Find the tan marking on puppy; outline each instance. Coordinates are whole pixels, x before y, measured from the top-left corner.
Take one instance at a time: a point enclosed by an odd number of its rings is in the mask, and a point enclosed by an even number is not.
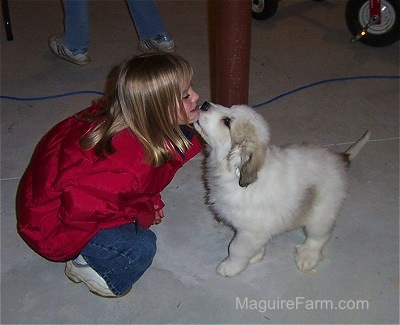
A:
[[[247,121],[239,122],[233,124],[231,131],[231,135],[233,147],[231,151],[232,155],[233,156],[238,154],[240,163],[236,168],[238,168],[239,184],[242,187],[246,187],[257,180],[257,174],[265,162],[267,147],[257,134],[255,126]]]

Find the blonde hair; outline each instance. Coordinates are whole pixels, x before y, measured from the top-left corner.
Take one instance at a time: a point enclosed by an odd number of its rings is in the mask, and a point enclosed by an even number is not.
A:
[[[112,137],[118,132],[127,128],[136,136],[143,146],[147,162],[157,167],[174,157],[175,151],[168,140],[183,153],[189,148],[190,142],[184,135],[179,126],[178,117],[183,117],[188,125],[187,116],[183,105],[182,96],[183,91],[190,87],[193,74],[192,68],[187,61],[178,55],[169,53],[154,53],[135,57],[129,61],[120,65],[114,91],[113,99],[106,109],[95,117],[101,119],[96,127],[89,133],[81,138],[81,147],[86,150],[94,147],[97,154],[104,157],[106,152],[110,154],[114,152],[111,143]]]

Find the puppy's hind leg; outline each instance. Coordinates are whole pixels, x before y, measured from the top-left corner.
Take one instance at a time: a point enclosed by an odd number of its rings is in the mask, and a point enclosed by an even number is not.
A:
[[[304,244],[296,247],[297,252],[296,255],[296,264],[300,271],[306,272],[310,271],[319,264],[319,263],[323,258],[322,249],[325,244],[329,238],[329,234],[318,238],[313,236],[312,238],[307,231],[307,238]]]
[[[329,239],[338,213],[342,202],[345,197],[341,194],[338,193],[345,193],[340,191],[335,193],[337,195],[325,196],[316,198],[315,203],[311,210],[311,214],[307,220],[305,227],[306,236],[306,240],[304,244],[297,247],[296,263],[300,271],[306,272],[311,270],[318,265],[318,264],[323,258],[322,250],[324,246]]]
[[[227,258],[218,265],[217,270],[218,274],[225,277],[233,277],[245,269],[249,263],[254,263],[260,261],[264,255],[266,242],[266,238],[260,234],[254,233],[253,231],[241,230],[236,233],[229,246],[229,254]]]
[[[254,255],[249,261],[249,264],[254,264],[260,261],[264,258],[265,252],[265,245],[264,245],[259,252]]]

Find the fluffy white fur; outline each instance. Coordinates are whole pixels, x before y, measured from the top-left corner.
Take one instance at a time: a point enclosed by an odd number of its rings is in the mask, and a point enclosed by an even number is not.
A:
[[[304,244],[297,247],[296,260],[298,268],[302,271],[313,270],[323,257],[322,248],[329,238],[337,215],[345,197],[346,189],[346,164],[357,155],[369,138],[369,131],[345,153],[335,153],[325,148],[307,145],[279,147],[270,145],[270,136],[269,127],[264,118],[248,106],[239,105],[228,108],[211,103],[204,103],[201,109],[199,121],[195,123],[195,128],[208,144],[208,155],[206,159],[206,171],[205,178],[209,203],[216,215],[235,229],[235,235],[229,246],[229,256],[217,266],[217,272],[223,276],[235,276],[249,265],[263,259],[267,242],[275,235],[304,226],[306,237]]]

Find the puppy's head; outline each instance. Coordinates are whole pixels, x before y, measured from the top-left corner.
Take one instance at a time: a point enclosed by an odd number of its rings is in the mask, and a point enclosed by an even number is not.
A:
[[[265,162],[267,147],[270,139],[269,128],[262,116],[255,112],[253,108],[243,105],[237,105],[227,108],[213,103],[206,102],[201,107],[199,120],[194,125],[196,129],[212,150],[216,153],[217,159],[226,160],[230,171],[236,173],[241,187],[246,187],[250,184],[256,181],[258,172]]]

